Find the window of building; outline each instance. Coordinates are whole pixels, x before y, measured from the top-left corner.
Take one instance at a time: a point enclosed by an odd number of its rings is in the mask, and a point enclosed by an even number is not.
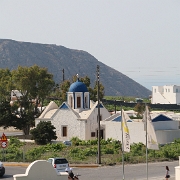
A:
[[[85,96],[85,108],[88,108],[87,96],[86,98]]]
[[[71,95],[70,100],[70,105],[72,109],[73,106],[73,99]]]
[[[77,97],[77,108],[81,108],[81,98],[79,97]]]
[[[178,89],[176,89],[176,93],[178,93]]]
[[[170,92],[170,89],[168,89],[168,92]]]
[[[91,137],[95,137],[95,132],[91,132]]]
[[[156,89],[154,89],[155,94],[156,93]]]
[[[62,129],[62,135],[63,137],[67,137],[67,126],[63,126]]]

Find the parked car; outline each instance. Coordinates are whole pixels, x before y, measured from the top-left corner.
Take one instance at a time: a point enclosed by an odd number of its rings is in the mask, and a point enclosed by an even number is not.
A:
[[[56,170],[58,172],[65,172],[65,169],[68,168],[69,168],[69,164],[66,158],[54,157],[56,158],[49,158],[47,161],[52,164],[52,165]]]
[[[0,177],[2,177],[5,173],[5,168],[2,162],[0,160]]]
[[[64,144],[67,146],[71,146],[72,144],[72,142],[67,140],[68,141],[63,141],[63,145]]]

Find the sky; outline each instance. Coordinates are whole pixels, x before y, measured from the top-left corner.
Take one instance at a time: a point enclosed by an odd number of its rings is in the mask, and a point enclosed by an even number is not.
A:
[[[115,69],[147,88],[151,90],[152,86],[175,85],[180,85],[180,8],[180,0],[25,0],[0,0],[0,39],[10,39],[18,41],[48,44],[52,44],[61,45],[71,49],[76,49],[85,51],[91,54],[99,61]]]

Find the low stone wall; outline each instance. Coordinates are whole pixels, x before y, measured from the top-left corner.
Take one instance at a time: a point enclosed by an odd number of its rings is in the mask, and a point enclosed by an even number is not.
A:
[[[32,162],[27,168],[25,174],[19,174],[13,175],[14,180],[67,180],[68,178],[68,173],[64,172],[61,173],[57,173],[54,168],[50,163],[45,160],[39,160]]]

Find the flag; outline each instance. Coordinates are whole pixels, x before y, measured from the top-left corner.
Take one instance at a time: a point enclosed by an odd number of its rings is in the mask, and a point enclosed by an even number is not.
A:
[[[122,149],[123,151],[130,152],[130,139],[129,130],[127,124],[128,119],[129,121],[129,116],[125,113],[123,109],[122,108],[122,112],[121,115],[122,113],[121,121],[122,125],[121,125],[123,138]]]
[[[152,122],[151,118],[150,113],[147,105],[146,107],[143,120],[144,120],[145,123],[147,123],[147,148],[150,149],[159,150],[159,148],[156,135],[153,124],[152,123]]]

